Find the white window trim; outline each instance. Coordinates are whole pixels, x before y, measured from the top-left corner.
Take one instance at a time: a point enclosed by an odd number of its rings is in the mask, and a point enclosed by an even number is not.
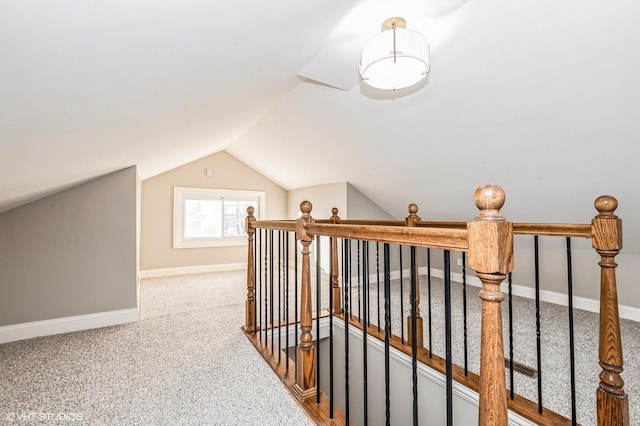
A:
[[[184,212],[183,207],[185,198],[189,196],[194,196],[205,197],[215,195],[215,196],[239,198],[248,197],[246,199],[257,198],[259,207],[257,210],[256,220],[261,220],[264,218],[266,202],[266,195],[264,191],[236,190],[209,188],[183,187],[174,187],[173,235],[173,249],[238,246],[247,245],[247,236],[235,237],[209,238],[184,238]]]

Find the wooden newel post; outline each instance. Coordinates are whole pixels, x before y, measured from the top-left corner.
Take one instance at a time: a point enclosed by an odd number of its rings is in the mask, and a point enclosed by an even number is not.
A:
[[[312,204],[308,201],[303,201],[300,205],[302,216],[297,219],[297,238],[300,242],[302,246],[301,296],[300,303],[300,342],[297,348],[297,359],[296,382],[293,388],[294,393],[301,402],[315,395],[315,349],[313,344],[312,327],[311,284],[310,257],[310,246],[314,238],[308,235],[305,228],[307,225],[314,224],[314,220],[311,216]]]
[[[243,329],[246,333],[252,333],[256,331],[255,318],[255,274],[254,251],[254,243],[255,229],[252,223],[256,220],[254,216],[255,209],[252,205],[247,208],[247,216],[245,220],[245,227],[248,237],[247,277],[247,296],[245,312],[246,313],[245,322]]]
[[[500,284],[513,269],[513,225],[498,212],[505,202],[505,192],[497,185],[484,185],[475,190],[474,201],[480,212],[473,222],[467,224],[469,236],[469,266],[474,269],[483,286],[478,296],[482,299],[482,320],[479,401],[479,425],[507,425],[508,421],[502,322],[501,305],[505,295],[500,291]]]
[[[419,284],[418,261],[416,256],[414,268],[416,272],[415,283],[416,329],[417,348],[422,348],[424,345],[423,320],[420,314],[420,297]],[[422,219],[417,214],[418,210],[418,206],[412,203],[408,207],[409,215],[405,220],[405,225],[409,227],[413,227]],[[407,344],[412,346],[412,316],[410,311],[410,315],[406,318],[407,324]],[[410,284],[410,300],[412,300],[411,292],[414,290]]]
[[[332,308],[334,314],[342,314],[343,312],[341,301],[341,291],[338,278],[339,274],[338,261],[338,243],[336,237],[331,237],[332,251],[331,255],[332,261],[332,274],[331,281],[332,279],[333,304]],[[338,215],[338,208],[334,207],[332,210],[331,222],[335,224],[339,223],[340,219]]]
[[[601,196],[596,199],[595,206],[599,213],[592,221],[592,245],[601,257],[599,264],[601,268],[600,323],[599,334],[599,364],[602,370],[599,376],[601,382],[596,392],[598,425],[629,425],[629,417],[628,398],[624,390],[624,382],[621,376],[623,369],[623,361],[615,270],[617,266],[615,258],[622,246],[622,221],[613,213],[619,204],[613,196]]]

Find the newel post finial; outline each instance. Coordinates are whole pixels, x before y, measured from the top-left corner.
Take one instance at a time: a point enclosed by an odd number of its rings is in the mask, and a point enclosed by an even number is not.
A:
[[[301,202],[300,206],[300,210],[302,213],[303,217],[309,217],[312,210],[312,205],[310,201],[304,200],[306,201]]]
[[[596,209],[600,214],[597,216],[601,217],[605,217],[618,218],[612,213],[617,209],[618,205],[617,199],[608,195],[604,195],[599,197],[595,200],[594,205]]]
[[[332,210],[332,215],[330,219],[335,223],[340,220],[340,217],[338,215],[339,211],[337,207],[333,207]]]
[[[477,188],[474,194],[474,202],[476,206],[480,211],[479,215],[476,218],[476,220],[492,221],[506,221],[505,217],[499,212],[506,200],[506,195],[503,189],[497,185],[486,184]]]
[[[406,225],[409,226],[415,226],[416,222],[422,221],[421,220],[421,219],[417,214],[417,213],[419,209],[417,204],[412,203],[408,205],[408,210],[409,214],[405,220]]]
[[[614,259],[622,248],[622,221],[614,214],[619,202],[612,196],[605,195],[599,197],[595,200],[594,205],[599,214],[592,221],[592,245],[600,256],[601,278],[600,307],[599,348],[600,382],[596,392],[598,425],[629,425],[628,397],[624,389],[624,381],[621,376],[623,369],[623,360],[618,303],[617,287],[615,269],[618,266]]]
[[[297,349],[297,357],[296,382],[293,388],[294,395],[301,401],[308,399],[315,393],[315,349],[313,344],[312,327],[311,284],[310,259],[310,246],[314,237],[307,234],[306,226],[315,224],[311,215],[312,205],[310,201],[303,201],[300,205],[301,217],[296,220],[296,235],[302,246],[301,294],[300,299],[300,338]]]
[[[482,288],[478,295],[482,301],[480,378],[479,425],[507,425],[507,398],[505,374],[503,335],[501,306],[504,296],[500,289],[500,284],[513,269],[513,225],[505,219],[500,212],[506,198],[504,191],[498,185],[482,185],[474,192],[474,201],[480,212],[473,222],[467,223],[469,243],[468,254],[468,265],[475,270],[478,277],[482,282]]]
[[[247,216],[245,219],[245,230],[247,234],[248,240],[247,271],[247,296],[245,310],[245,324],[243,328],[245,332],[256,332],[255,299],[255,275],[254,252],[254,240],[255,230],[253,223],[256,219],[254,215],[256,209],[252,206],[247,207]]]

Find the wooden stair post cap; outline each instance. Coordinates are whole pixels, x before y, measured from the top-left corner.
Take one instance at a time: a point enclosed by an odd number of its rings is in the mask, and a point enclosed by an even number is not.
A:
[[[495,221],[503,221],[506,219],[500,214],[500,210],[504,204],[506,197],[504,190],[500,186],[491,184],[486,184],[477,188],[474,194],[474,203],[480,211],[480,215],[476,217],[476,220]]]
[[[408,210],[411,216],[412,215],[416,215],[418,211],[418,207],[417,204],[412,203],[408,205]]]
[[[600,214],[600,216],[607,217],[616,217],[613,213],[618,207],[618,203],[617,199],[612,196],[604,195],[599,197],[595,200],[594,205],[597,210]]]
[[[310,201],[306,201],[306,200],[300,203],[300,211],[305,215],[309,215],[312,210],[312,204]]]
[[[250,217],[251,216],[254,214],[255,210],[256,209],[252,206],[248,206],[247,209],[247,213]]]

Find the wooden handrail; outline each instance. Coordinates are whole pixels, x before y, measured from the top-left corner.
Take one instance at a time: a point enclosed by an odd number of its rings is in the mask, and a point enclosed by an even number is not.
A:
[[[385,220],[363,220],[339,219],[338,221],[334,221],[331,219],[326,220],[326,219],[321,220],[319,219],[314,222],[317,224],[329,224],[352,225],[358,225],[381,226],[406,226],[405,221]]]
[[[557,224],[535,223],[513,223],[513,231],[515,235],[533,235],[546,236],[573,237],[592,238],[592,231],[591,224],[567,224],[561,223]],[[434,228],[459,229],[466,229],[468,223],[464,222],[423,221],[419,221],[414,226]]]
[[[513,223],[513,229],[514,235],[530,235],[587,238],[593,238],[592,224],[582,224],[560,223],[551,224],[545,223]],[[465,230],[467,227],[467,222],[445,221],[426,221],[418,220],[409,225],[406,221],[351,220],[346,220],[340,219],[334,222],[331,218],[322,220],[315,220],[315,225],[330,224],[341,226],[396,227],[412,227],[453,230]],[[256,221],[251,225],[255,228],[295,231],[295,221],[286,221]]]
[[[421,227],[436,228],[459,229],[466,229],[467,225],[467,222],[447,221],[416,221],[415,226]]]
[[[394,244],[407,245],[457,251],[466,251],[468,247],[468,232],[464,230],[453,229],[419,228],[415,227],[411,228],[394,226],[346,225],[339,224],[315,224],[306,227],[307,234],[315,236],[326,236]]]
[[[264,220],[262,221],[253,221],[250,225],[254,228],[275,230],[290,231],[296,231],[296,221],[288,221],[282,220],[278,221],[274,220]]]
[[[532,235],[547,236],[570,237],[592,238],[591,224],[550,224],[528,223],[514,223],[514,234],[519,235]]]

